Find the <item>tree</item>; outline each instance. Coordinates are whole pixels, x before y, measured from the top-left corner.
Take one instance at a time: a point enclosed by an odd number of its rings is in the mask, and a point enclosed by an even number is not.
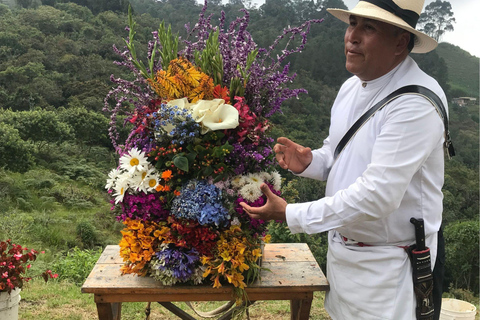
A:
[[[452,8],[450,2],[446,1],[437,0],[433,2],[426,6],[425,10],[420,16],[418,23],[423,26],[420,30],[428,34],[437,41],[439,41],[443,34],[447,31],[454,31],[453,23],[455,23],[455,19],[453,16]]]
[[[27,171],[33,164],[32,147],[30,143],[21,139],[19,131],[12,126],[8,124],[0,122],[0,135],[3,139],[0,139],[0,167],[3,167],[9,170],[21,172]]]
[[[445,228],[446,256],[446,277],[447,281],[451,282],[455,288],[465,288],[472,291],[478,295],[479,281],[479,253],[478,249],[479,233],[478,231],[480,226],[478,220],[467,220],[454,222],[450,224]]]

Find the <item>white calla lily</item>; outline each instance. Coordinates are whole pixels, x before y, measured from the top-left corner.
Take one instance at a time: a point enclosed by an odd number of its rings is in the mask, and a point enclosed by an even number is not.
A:
[[[200,122],[202,125],[202,134],[212,131],[226,129],[235,129],[239,124],[239,113],[237,109],[231,105],[225,103],[224,99],[214,99],[212,100],[200,100],[195,104],[190,106],[192,113],[192,115],[196,122]]]
[[[176,106],[180,109],[190,109],[191,103],[189,103],[187,98],[181,98],[183,99],[178,99],[172,100],[167,103],[167,105],[172,107]]]

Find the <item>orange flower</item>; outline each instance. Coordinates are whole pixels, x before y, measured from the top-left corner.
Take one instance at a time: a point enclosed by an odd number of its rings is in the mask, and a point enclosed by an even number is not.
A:
[[[216,98],[225,100],[225,103],[228,104],[230,103],[229,91],[227,87],[223,87],[222,89],[221,85],[218,85],[214,87],[213,93],[213,97]]]
[[[167,170],[163,172],[161,177],[166,181],[170,180],[172,177],[172,172],[171,170]]]

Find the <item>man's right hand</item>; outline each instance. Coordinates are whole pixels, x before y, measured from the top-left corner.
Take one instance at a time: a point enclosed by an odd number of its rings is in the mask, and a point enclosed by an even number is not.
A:
[[[287,138],[283,137],[279,137],[276,144],[273,149],[276,154],[276,158],[280,166],[284,169],[288,169],[297,174],[303,172],[310,164],[313,158],[311,149],[302,146],[294,142]]]

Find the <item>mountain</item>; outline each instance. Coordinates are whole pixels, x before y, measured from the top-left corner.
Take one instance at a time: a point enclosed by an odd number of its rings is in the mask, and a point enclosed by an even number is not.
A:
[[[448,70],[449,83],[451,87],[452,93],[455,92],[457,96],[465,95],[479,98],[479,79],[480,59],[472,55],[459,47],[442,41],[436,49],[438,55],[445,60]]]

